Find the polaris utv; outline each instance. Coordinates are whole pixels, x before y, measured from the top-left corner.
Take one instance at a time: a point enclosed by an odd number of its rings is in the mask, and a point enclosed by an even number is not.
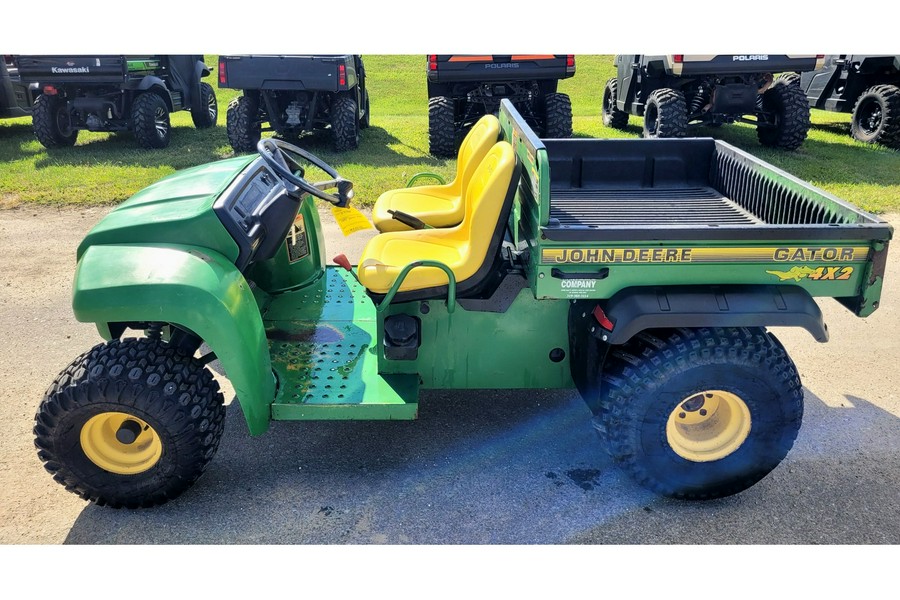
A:
[[[296,138],[304,133],[328,129],[332,132],[335,151],[345,151],[357,148],[359,143],[359,130],[369,126],[369,99],[362,57],[358,55],[302,56],[280,55],[243,55],[239,56],[220,56],[219,61],[219,88],[241,89],[244,94],[231,102],[227,114],[227,131],[230,144],[236,152],[254,152],[263,131],[274,131],[281,138]]]
[[[32,97],[31,90],[26,86],[17,83],[18,77],[13,55],[4,55],[0,65],[0,118],[28,117],[31,113]]]
[[[620,129],[627,125],[629,114],[644,117],[643,135],[649,138],[685,137],[690,128],[705,125],[714,127],[725,123],[742,122],[755,125],[761,145],[792,150],[798,148],[805,140],[809,126],[809,107],[799,90],[784,77],[774,77],[774,73],[803,71],[821,66],[823,55],[616,55],[617,76],[608,80],[603,94],[602,115],[604,125]]]
[[[144,148],[165,148],[170,142],[170,113],[189,109],[196,128],[207,128],[215,125],[218,113],[216,97],[212,86],[200,79],[209,75],[210,69],[204,64],[202,55],[106,56],[88,56],[16,56],[19,81],[23,84],[36,84],[40,93],[33,104],[33,127],[36,138],[47,148],[75,145],[80,130],[109,132],[132,131],[139,145]]]
[[[508,98],[533,129],[545,138],[568,138],[572,132],[572,112],[569,95],[557,93],[558,81],[575,75],[575,60],[573,55],[433,55],[427,57],[427,70],[429,105],[429,137],[430,153],[438,157],[446,158],[454,156],[461,140],[472,125],[484,114],[498,114],[501,99]]]
[[[826,57],[824,66],[814,71],[808,71],[792,78],[797,81],[812,107],[835,112],[852,113],[850,131],[853,138],[866,143],[878,143],[891,148],[900,149],[900,56],[894,55],[879,56],[869,55],[831,55]]]

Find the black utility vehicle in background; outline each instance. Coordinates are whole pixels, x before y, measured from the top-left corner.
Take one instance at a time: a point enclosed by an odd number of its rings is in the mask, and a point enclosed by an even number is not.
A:
[[[852,113],[850,131],[853,138],[866,143],[877,143],[900,150],[900,55],[829,55],[820,69],[792,76],[797,81],[812,107],[835,112]]]
[[[358,148],[360,129],[368,127],[370,119],[369,100],[363,62],[360,55],[230,55],[219,57],[219,88],[242,89],[243,95],[231,102],[227,114],[227,132],[230,143],[236,152],[254,152],[263,131],[275,131],[279,137],[290,139],[307,132],[331,129],[335,150],[344,151]]]
[[[575,59],[573,55],[427,55],[427,81],[429,101],[429,142],[431,154],[438,157],[453,157],[465,133],[483,115],[498,112],[501,99],[508,98],[526,121],[543,138],[568,138],[572,132],[572,115],[570,97],[557,91],[559,80],[575,76]]]
[[[15,57],[21,85],[36,84],[38,94],[33,106],[33,127],[37,139],[47,148],[75,145],[79,130],[112,132],[117,131],[132,131],[139,145],[145,148],[162,148],[168,146],[170,139],[170,113],[188,109],[197,128],[214,127],[218,113],[216,97],[211,85],[200,80],[211,72],[200,55],[163,55],[129,56],[120,55],[60,56],[28,55]]]
[[[775,77],[776,73],[799,72],[820,67],[825,55],[785,55],[742,54],[732,55],[616,55],[617,76],[608,80],[603,94],[602,117],[605,125],[620,129],[627,125],[629,114],[644,117],[643,136],[653,138],[685,137],[692,126],[718,126],[725,123],[742,122],[756,125],[759,142],[767,146],[794,150],[806,139],[809,126],[809,106],[799,89],[784,76]]]
[[[28,86],[19,83],[14,57],[10,55],[4,55],[0,64],[0,118],[6,118],[25,117],[31,115],[32,94]]]

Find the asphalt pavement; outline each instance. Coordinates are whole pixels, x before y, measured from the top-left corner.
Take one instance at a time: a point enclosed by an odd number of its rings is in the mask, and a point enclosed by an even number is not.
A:
[[[0,211],[0,377],[0,544],[897,544],[900,540],[897,512],[900,484],[900,419],[898,326],[900,317],[900,249],[890,253],[881,307],[871,318],[859,319],[832,300],[821,300],[832,341],[819,345],[803,330],[775,330],[797,364],[805,387],[805,415],[797,442],[785,461],[759,484],[738,495],[720,500],[690,503],[661,498],[641,488],[610,463],[592,429],[589,412],[575,392],[564,391],[427,391],[422,394],[417,422],[274,422],[266,435],[250,437],[230,386],[223,380],[229,404],[224,435],[218,453],[202,478],[177,500],[150,510],[116,510],[87,504],[55,483],[37,458],[32,441],[33,414],[48,384],[76,355],[101,341],[92,326],[75,322],[70,305],[75,246],[86,232],[108,209],[24,208]],[[327,245],[331,253],[346,252],[353,261],[371,232],[343,238],[326,212]]]

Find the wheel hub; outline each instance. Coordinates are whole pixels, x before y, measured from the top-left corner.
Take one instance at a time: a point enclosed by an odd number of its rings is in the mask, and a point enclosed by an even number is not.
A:
[[[81,430],[80,437],[81,447],[85,454],[94,464],[108,472],[125,475],[139,474],[152,468],[158,461],[162,453],[162,443],[156,431],[145,422],[129,414],[117,412],[105,412],[94,416],[85,423]]]
[[[723,459],[737,450],[748,437],[751,427],[751,416],[746,403],[736,394],[720,390],[708,390],[690,396],[681,401],[670,414],[666,424],[666,436],[668,444],[675,453],[687,460],[694,462],[708,462]]]
[[[863,113],[863,117],[859,121],[868,134],[871,134],[877,131],[881,124],[882,116],[881,108],[877,103],[872,102]]]

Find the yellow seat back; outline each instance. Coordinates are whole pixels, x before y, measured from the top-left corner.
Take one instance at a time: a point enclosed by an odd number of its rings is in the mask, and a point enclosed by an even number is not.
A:
[[[498,227],[503,228],[505,224],[497,222],[502,218],[503,210],[513,175],[515,164],[515,155],[511,145],[504,140],[495,143],[475,170],[467,187],[464,200],[466,211],[463,221],[459,227],[461,235],[457,237],[461,252],[465,259],[464,264],[458,266],[458,281],[472,276],[487,258],[487,253]]]
[[[472,176],[484,157],[499,138],[500,132],[500,124],[498,118],[491,114],[486,114],[478,120],[465,137],[460,146],[457,158],[457,168],[456,177],[451,185],[456,189],[457,195],[462,196],[465,191]]]
[[[472,174],[464,199],[466,211],[461,223],[454,227],[381,233],[370,240],[363,252],[358,270],[359,281],[371,292],[385,294],[393,284],[403,267],[418,260],[434,260],[447,265],[453,272],[458,285],[458,292],[462,295],[479,284],[487,275],[501,243],[515,188],[516,159],[511,145],[503,140],[494,144]],[[426,298],[443,293],[440,288],[447,285],[447,276],[442,270],[432,267],[421,267],[410,271],[398,290],[402,293],[422,290]]]

